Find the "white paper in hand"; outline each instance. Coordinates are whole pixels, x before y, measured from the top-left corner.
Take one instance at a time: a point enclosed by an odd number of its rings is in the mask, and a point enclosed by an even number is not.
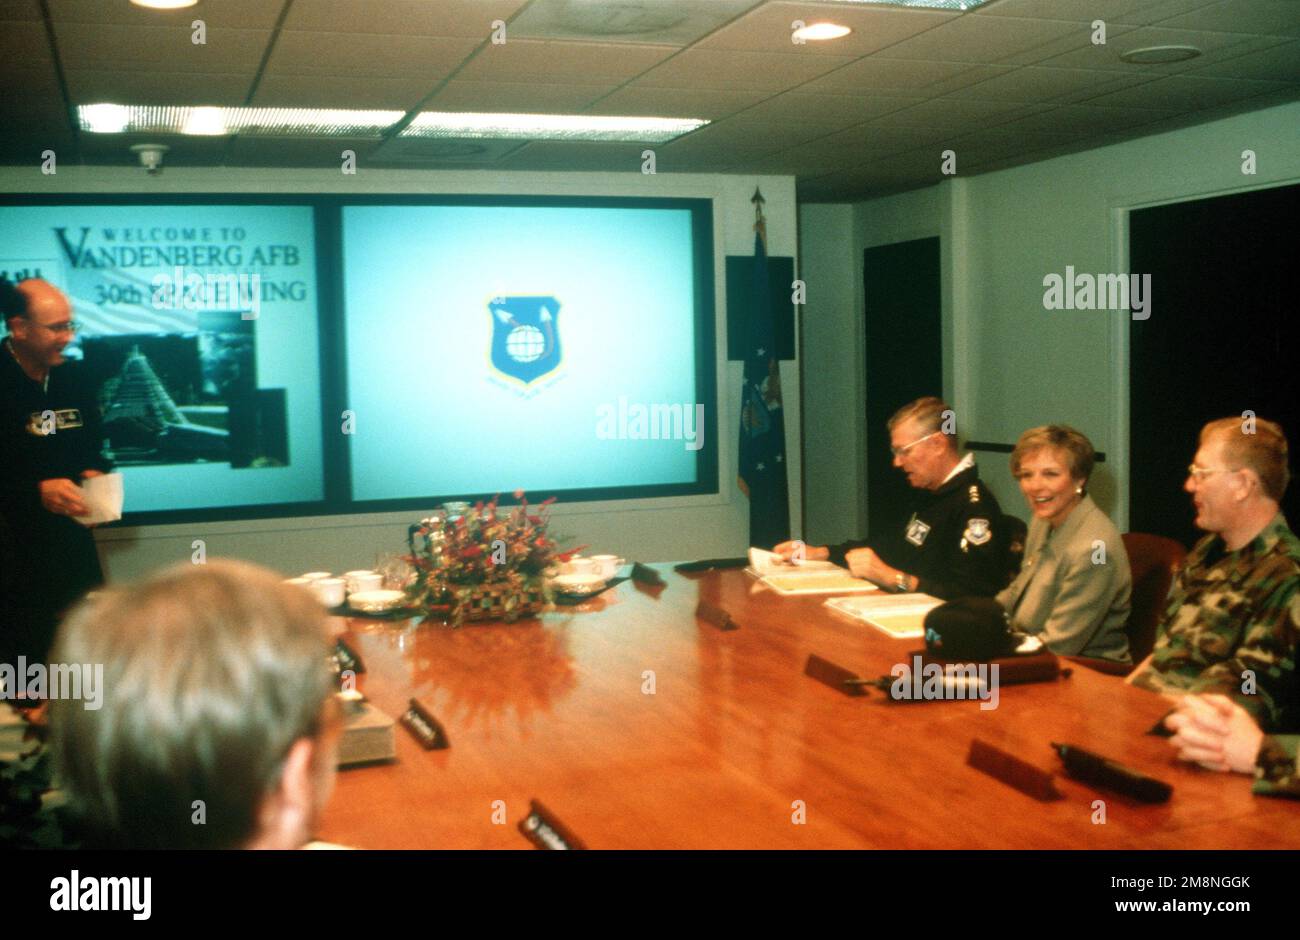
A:
[[[81,483],[82,498],[89,510],[87,515],[73,517],[84,526],[119,520],[121,517],[124,495],[122,474],[112,473],[84,479]]]

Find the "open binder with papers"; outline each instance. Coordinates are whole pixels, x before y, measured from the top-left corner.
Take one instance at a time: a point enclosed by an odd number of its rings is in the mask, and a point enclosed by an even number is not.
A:
[[[895,638],[919,638],[925,635],[924,620],[929,611],[944,603],[941,599],[922,593],[882,594],[860,597],[839,597],[828,599],[824,606],[839,614],[870,625]]]
[[[870,582],[854,577],[845,569],[828,561],[804,561],[788,562],[776,554],[752,547],[749,551],[750,566],[745,571],[768,587],[783,595],[824,594],[879,593],[879,588]]]

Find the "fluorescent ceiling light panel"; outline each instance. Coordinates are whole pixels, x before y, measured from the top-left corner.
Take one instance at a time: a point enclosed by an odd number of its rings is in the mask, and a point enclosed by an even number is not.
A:
[[[77,110],[81,130],[91,133],[168,133],[203,136],[233,135],[311,137],[378,137],[405,115],[403,111],[289,108],[198,107],[144,106],[102,103],[79,106]]]
[[[132,4],[144,8],[156,10],[172,10],[188,8],[196,5],[199,0],[131,0]]]
[[[670,140],[708,124],[707,120],[682,118],[456,112],[430,112],[421,112],[401,133],[400,137],[522,139],[533,140],[578,140],[624,142],[662,142]]]
[[[860,5],[890,6],[895,7],[924,8],[957,11],[967,11],[983,5],[990,0],[821,0],[830,3],[848,3]]]

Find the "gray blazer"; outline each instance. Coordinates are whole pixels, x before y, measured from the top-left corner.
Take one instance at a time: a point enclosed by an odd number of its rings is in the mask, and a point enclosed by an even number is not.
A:
[[[1125,626],[1130,612],[1131,570],[1121,536],[1110,520],[1086,495],[1054,532],[1046,521],[1035,518],[1029,526],[1021,572],[996,598],[1008,611],[1014,628],[1037,635],[1057,654],[1099,658],[1131,663]],[[1103,555],[1097,543],[1104,545],[1104,563],[1095,563]]]

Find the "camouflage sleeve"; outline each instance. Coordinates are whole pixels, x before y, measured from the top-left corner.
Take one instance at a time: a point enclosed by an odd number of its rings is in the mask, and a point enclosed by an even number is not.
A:
[[[1207,668],[1192,686],[1191,691],[1200,692],[1217,691],[1229,695],[1251,713],[1265,730],[1276,728],[1286,704],[1293,697],[1296,678],[1296,645],[1300,630],[1300,577],[1287,579],[1269,594],[1242,630],[1240,643],[1228,658]]]
[[[1253,792],[1258,795],[1279,795],[1300,798],[1300,761],[1296,755],[1300,747],[1300,735],[1277,735],[1264,737],[1257,760],[1256,775]]]

